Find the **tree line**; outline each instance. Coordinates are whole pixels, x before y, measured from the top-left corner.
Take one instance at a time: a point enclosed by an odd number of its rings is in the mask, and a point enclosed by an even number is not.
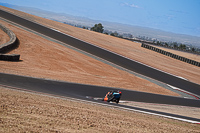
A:
[[[174,42],[170,42],[158,41],[157,39],[153,39],[148,37],[142,36],[142,37],[140,36],[135,38],[145,41],[150,42],[153,44],[157,45],[171,48],[176,49],[187,51],[195,52],[200,54],[200,49],[195,47],[193,47],[190,45],[188,45],[180,43]],[[89,29],[92,31],[93,31],[97,32],[102,33],[116,37],[127,39],[131,40],[133,37],[133,35],[125,33],[123,34],[119,34],[117,31],[113,32],[108,30],[104,30],[104,28],[102,24],[100,22],[99,24],[95,24],[92,28]]]

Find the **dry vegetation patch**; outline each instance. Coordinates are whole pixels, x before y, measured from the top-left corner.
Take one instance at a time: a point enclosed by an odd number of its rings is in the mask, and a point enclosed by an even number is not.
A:
[[[38,95],[29,93],[21,92],[0,87],[0,132],[65,132],[149,132],[181,132],[200,132],[200,126],[195,124],[191,124],[174,120],[167,119],[163,118],[134,112],[126,111],[109,107],[100,106],[96,106],[95,104],[86,103],[51,97]]]

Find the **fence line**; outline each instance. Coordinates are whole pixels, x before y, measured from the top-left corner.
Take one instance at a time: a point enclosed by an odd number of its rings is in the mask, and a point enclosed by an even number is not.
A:
[[[144,43],[142,43],[141,47],[146,48],[153,51],[157,52],[170,57],[176,59],[190,64],[193,65],[200,67],[200,62],[195,61],[181,56],[168,52],[160,49]]]

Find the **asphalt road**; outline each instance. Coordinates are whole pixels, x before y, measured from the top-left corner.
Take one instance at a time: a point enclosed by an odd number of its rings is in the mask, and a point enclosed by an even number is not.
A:
[[[119,55],[117,54],[104,49],[88,43],[77,39],[68,35],[59,32],[39,24],[30,21],[7,12],[0,10],[0,16],[6,19],[14,22],[28,28],[38,32],[55,39],[82,50],[111,62],[115,64],[135,72],[146,76],[157,80],[168,84],[179,88],[192,93],[200,96],[200,85],[181,79],[168,74],[158,70],[152,68],[142,64],[135,61]]]
[[[134,91],[124,89],[105,87],[97,86],[80,84],[65,82],[49,80],[26,77],[15,75],[0,73],[0,84],[14,87],[33,91],[46,93],[60,96],[71,97],[81,99],[86,99],[86,96],[96,97],[100,98],[102,97],[103,98],[108,91],[113,90],[121,90],[122,92],[122,100],[134,101],[152,103],[158,103],[176,105],[186,106],[195,107],[200,107],[200,100],[192,99],[188,99],[177,97],[161,95],[149,93]]]
[[[154,114],[165,117],[170,118],[176,119],[193,123],[200,123],[200,119],[183,116],[162,112],[151,110],[135,107],[118,104],[111,104],[106,102],[93,100],[94,99],[87,99],[86,96],[99,97],[97,98],[101,97],[103,98],[108,91],[113,90],[117,90],[114,88],[104,87],[88,85],[78,84],[65,82],[49,80],[26,77],[15,75],[0,73],[0,85],[14,87],[14,89],[18,89],[22,90],[31,91],[49,94],[56,96],[61,96],[74,98],[101,103],[105,105],[111,106],[116,106],[119,108],[137,111],[145,113]],[[121,89],[122,93],[122,100],[126,100],[144,102],[157,103],[170,104],[195,107],[200,107],[200,100],[187,99],[176,97],[159,95],[147,93],[140,92]]]

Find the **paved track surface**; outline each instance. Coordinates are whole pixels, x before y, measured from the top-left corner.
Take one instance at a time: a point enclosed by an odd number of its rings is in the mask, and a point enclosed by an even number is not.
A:
[[[108,91],[113,90],[121,90],[122,92],[122,100],[136,101],[140,102],[155,103],[169,104],[187,106],[196,107],[200,107],[200,100],[191,99],[187,99],[178,97],[168,96],[149,93],[134,91],[123,89],[104,87],[89,85],[80,84],[65,82],[49,80],[26,77],[15,75],[0,73],[0,84],[11,86],[18,88],[26,89],[28,90],[40,92],[63,96],[71,97],[81,99],[86,99],[86,96],[97,97],[101,97],[103,98]]]
[[[46,93],[53,95],[58,96],[70,97],[83,100],[91,101],[101,103],[110,106],[110,105],[125,109],[138,111],[140,112],[162,116],[169,118],[171,118],[185,121],[193,123],[200,123],[200,119],[187,117],[173,114],[156,111],[134,107],[124,105],[116,104],[111,104],[106,102],[93,100],[94,99],[87,99],[86,96],[98,97],[102,97],[103,98],[108,91],[117,89],[112,88],[96,86],[79,84],[65,82],[49,80],[40,79],[15,75],[0,73],[0,84],[3,85],[7,85],[15,88],[16,89],[23,89],[23,90]],[[200,100],[187,99],[176,97],[166,96],[140,92],[127,90],[122,90],[122,100],[126,100],[144,102],[158,103],[169,104],[180,105],[187,106],[200,107]]]
[[[168,84],[179,88],[192,93],[200,96],[200,85],[181,79],[168,74],[161,71],[157,70],[135,61],[119,55],[96,46],[83,41],[77,39],[70,36],[54,30],[39,24],[30,21],[7,12],[0,10],[0,16],[6,19],[14,22],[21,25],[38,32],[55,39],[82,50],[111,62],[125,68],[135,72],[146,76],[157,80]]]

